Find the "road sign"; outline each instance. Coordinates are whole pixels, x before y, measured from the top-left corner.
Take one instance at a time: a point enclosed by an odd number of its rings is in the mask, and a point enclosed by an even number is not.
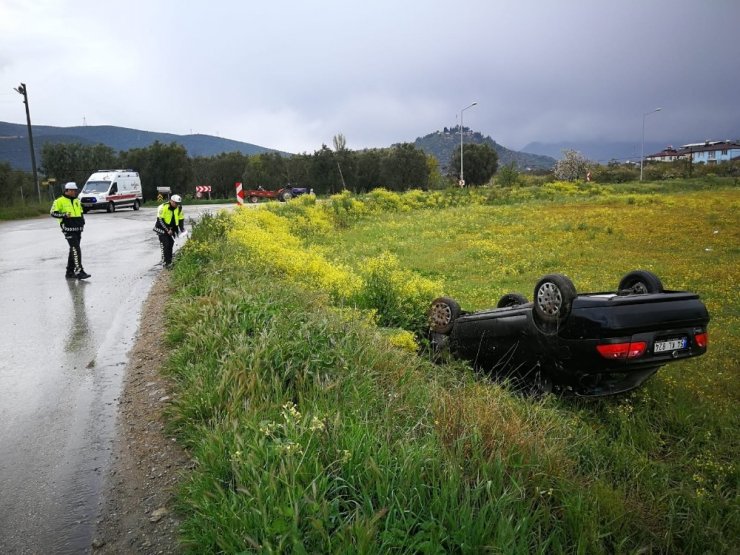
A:
[[[236,184],[235,182],[236,190],[237,204],[239,205],[243,205],[244,203],[244,197],[245,195],[242,187],[242,183],[241,182],[237,182]]]
[[[208,192],[210,193],[212,189],[210,185],[205,185],[201,186],[195,186],[196,192],[201,193]]]

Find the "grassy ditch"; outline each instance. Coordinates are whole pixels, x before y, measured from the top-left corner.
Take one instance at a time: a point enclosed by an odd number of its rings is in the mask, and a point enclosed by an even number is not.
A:
[[[720,229],[712,261],[704,260],[686,279],[690,286],[704,274],[713,277],[695,289],[706,295],[713,315],[711,355],[663,370],[638,393],[589,403],[550,397],[540,401],[519,397],[459,363],[437,366],[415,353],[427,303],[436,293],[454,294],[473,307],[488,305],[503,273],[506,288],[518,289],[535,282],[542,269],[575,272],[576,284],[614,286],[613,259],[630,260],[626,270],[642,267],[661,252],[660,241],[619,241],[635,223],[626,216],[643,207],[680,239],[697,231],[671,222],[678,205],[698,211],[697,191],[645,194],[562,184],[559,189],[393,194],[379,190],[361,199],[344,194],[319,204],[308,198],[260,210],[203,218],[182,251],[172,276],[179,289],[169,308],[172,357],[167,369],[178,385],[168,419],[197,462],[180,495],[184,543],[194,552],[434,552],[577,553],[729,551],[739,533],[737,488],[737,398],[738,298],[726,283],[737,278],[737,232],[728,227],[739,204],[735,188],[718,191],[723,196],[705,215]],[[494,250],[474,241],[495,236],[504,244],[523,232],[532,251]],[[502,271],[498,260],[523,258],[535,252],[533,266]],[[612,245],[601,264],[586,265],[593,242]],[[555,237],[563,247],[554,260],[538,244],[551,245]],[[679,266],[667,277],[682,276],[686,268]],[[611,232],[596,227],[605,217]],[[559,267],[577,255],[578,265]],[[617,218],[607,216],[624,205]]]

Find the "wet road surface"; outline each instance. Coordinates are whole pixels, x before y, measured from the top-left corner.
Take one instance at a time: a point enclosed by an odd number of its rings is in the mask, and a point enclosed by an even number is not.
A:
[[[159,242],[152,228],[156,218],[156,208],[143,208],[139,211],[125,210],[112,213],[88,213],[81,244],[83,265],[92,278],[82,281],[64,279],[68,247],[56,220],[49,217],[0,224],[0,427],[0,554],[77,553],[89,551],[98,515],[102,482],[108,465],[127,354],[134,343],[140,312],[156,275],[161,272]],[[206,211],[217,211],[225,206],[184,206],[186,221]]]

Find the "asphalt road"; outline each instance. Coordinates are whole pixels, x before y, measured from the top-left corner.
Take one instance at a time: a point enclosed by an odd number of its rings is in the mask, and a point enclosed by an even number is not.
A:
[[[101,501],[100,495],[114,435],[118,401],[129,350],[133,344],[142,307],[157,273],[161,272],[159,242],[153,230],[156,208],[143,208],[139,211],[125,210],[111,213],[88,213],[82,240],[83,267],[93,277],[84,281],[64,279],[68,247],[56,220],[49,217],[0,224],[0,554],[77,553],[89,551]],[[186,228],[190,220],[206,211],[217,211],[225,206],[185,206]]]

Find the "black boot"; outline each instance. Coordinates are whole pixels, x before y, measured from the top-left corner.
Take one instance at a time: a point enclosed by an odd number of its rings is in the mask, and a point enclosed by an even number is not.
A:
[[[84,270],[81,270],[73,276],[79,280],[87,279],[87,278],[91,277],[91,275],[86,273]]]

